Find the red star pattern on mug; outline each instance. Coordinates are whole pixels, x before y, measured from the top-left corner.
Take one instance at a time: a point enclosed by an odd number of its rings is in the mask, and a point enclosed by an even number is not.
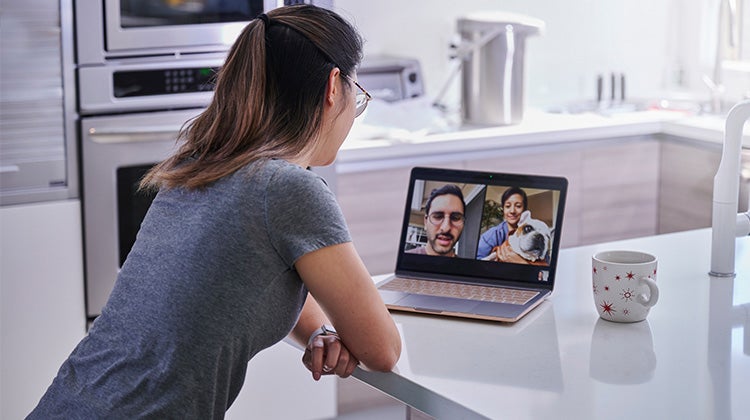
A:
[[[629,279],[627,280],[631,280],[636,277],[635,276],[632,271],[626,274],[626,277]]]
[[[599,305],[603,308],[603,313],[609,314],[607,315],[612,316],[614,312],[618,312],[614,309],[614,307],[613,303],[605,302],[607,301],[601,301],[603,302]]]

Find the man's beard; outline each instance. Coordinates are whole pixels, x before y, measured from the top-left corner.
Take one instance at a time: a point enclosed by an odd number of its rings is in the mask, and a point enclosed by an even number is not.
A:
[[[430,239],[430,243],[432,250],[440,255],[448,255],[453,253],[455,244],[455,239],[453,235],[448,232],[445,233],[440,233],[434,236],[436,237]],[[446,247],[438,243],[439,238],[443,240],[446,240],[450,241],[450,245]]]

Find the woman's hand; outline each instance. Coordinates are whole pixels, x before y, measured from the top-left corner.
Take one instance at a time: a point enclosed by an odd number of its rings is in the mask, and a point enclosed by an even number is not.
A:
[[[310,341],[305,350],[302,360],[303,363],[312,373],[314,380],[318,381],[322,375],[335,374],[343,378],[345,378],[351,375],[359,362],[349,351],[337,335],[321,335],[316,336]]]
[[[510,263],[523,264],[528,264],[528,261],[515,252],[507,241],[501,246],[497,248],[499,248],[497,252],[498,259],[497,261]]]
[[[499,256],[499,248],[501,247],[495,246],[491,251],[486,257],[482,258],[483,261],[491,261],[495,262],[500,261]]]

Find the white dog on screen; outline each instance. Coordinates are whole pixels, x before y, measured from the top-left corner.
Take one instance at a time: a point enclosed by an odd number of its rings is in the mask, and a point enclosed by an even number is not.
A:
[[[510,262],[523,264],[542,265],[548,265],[546,260],[549,256],[551,249],[552,238],[554,231],[545,223],[531,217],[531,212],[527,210],[522,213],[519,221],[518,226],[514,233],[502,244],[494,247],[492,251],[485,260]]]

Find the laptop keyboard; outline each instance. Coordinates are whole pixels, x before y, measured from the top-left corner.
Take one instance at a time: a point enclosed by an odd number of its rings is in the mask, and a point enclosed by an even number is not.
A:
[[[443,282],[397,277],[379,288],[382,290],[397,291],[430,296],[459,298],[482,301],[523,305],[536,296],[539,292],[519,289],[473,285],[447,282]]]

